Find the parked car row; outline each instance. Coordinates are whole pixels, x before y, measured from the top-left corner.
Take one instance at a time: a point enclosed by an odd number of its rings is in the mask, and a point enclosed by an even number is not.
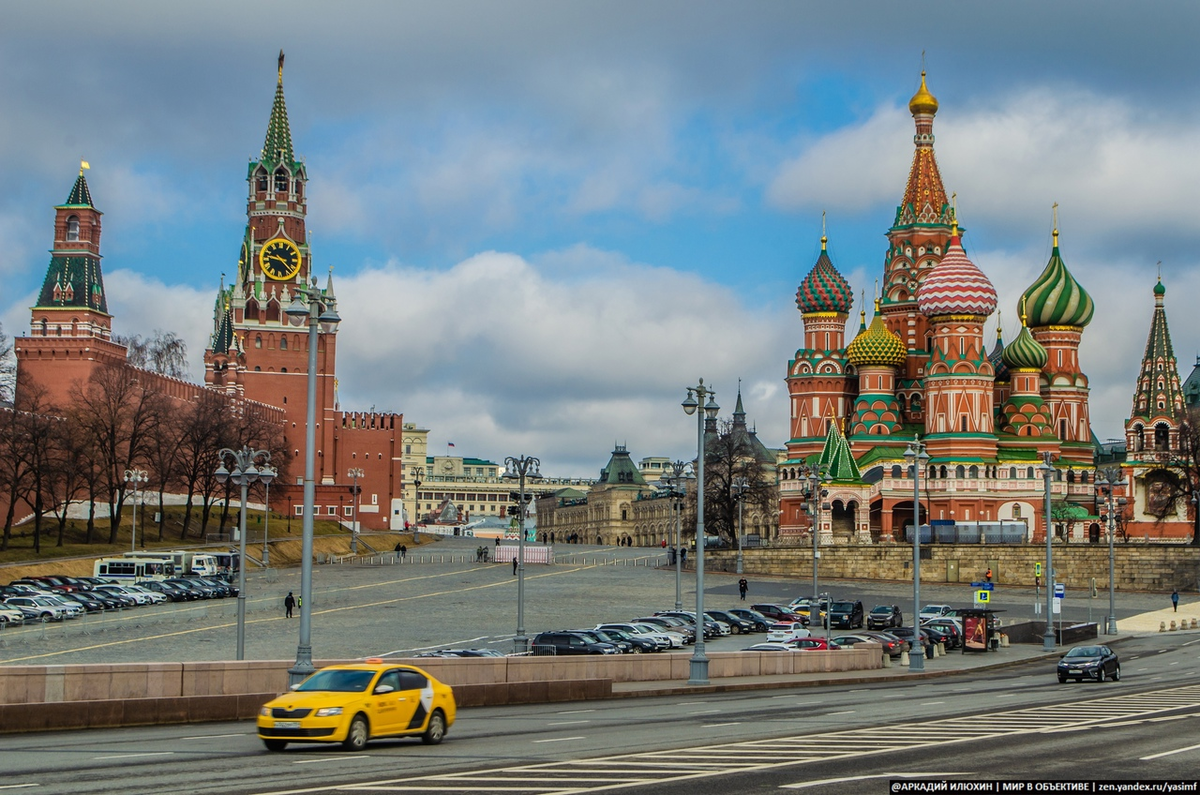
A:
[[[40,576],[20,579],[0,587],[0,626],[19,625],[27,621],[60,621],[78,617],[84,614],[176,601],[236,596],[237,588],[219,579],[198,577],[180,577],[162,581],[148,581],[138,584],[120,584],[100,577]]]
[[[693,610],[662,610],[653,614],[623,621],[601,623],[591,628],[567,629],[541,632],[532,639],[530,652],[536,655],[646,653],[681,649],[696,642],[696,617]],[[703,632],[705,640],[736,634],[766,632],[773,622],[758,611],[741,608],[705,610]]]

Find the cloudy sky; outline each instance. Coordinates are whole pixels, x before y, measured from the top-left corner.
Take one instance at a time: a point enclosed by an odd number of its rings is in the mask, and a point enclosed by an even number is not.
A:
[[[1091,379],[1094,430],[1101,439],[1120,435],[1152,310],[1151,290],[1160,260],[1177,355],[1185,378],[1199,353],[1200,234],[1200,51],[1194,45],[1200,7],[1193,3],[1019,2],[996,4],[861,2],[369,2],[64,2],[0,5],[0,299],[4,331],[25,334],[52,240],[52,206],[65,200],[82,157],[104,224],[104,276],[118,334],[173,330],[187,339],[192,370],[199,379],[216,285],[234,269],[244,223],[246,160],[261,148],[274,87],[276,53],[286,50],[285,86],[295,147],[309,168],[309,223],[319,270],[333,265],[342,323],[338,364],[343,408],[397,411],[430,430],[431,449],[502,460],[505,455],[538,455],[547,474],[595,476],[616,442],[641,455],[693,456],[695,428],[678,404],[701,376],[730,412],[740,378],[748,415],[767,444],[779,447],[788,437],[787,362],[802,340],[794,291],[818,255],[822,210],[827,211],[831,256],[857,290],[872,291],[911,158],[913,129],[906,102],[917,88],[924,50],[930,88],[940,101],[935,145],[948,191],[956,192],[968,253],[998,287],[1006,338],[1019,328],[1015,301],[1050,256],[1051,205],[1058,201],[1063,258],[1097,303],[1097,317],[1084,335],[1082,362]]]

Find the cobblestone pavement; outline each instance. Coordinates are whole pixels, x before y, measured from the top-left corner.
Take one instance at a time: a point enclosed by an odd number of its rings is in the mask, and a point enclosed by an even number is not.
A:
[[[433,648],[487,646],[510,652],[516,627],[517,580],[509,563],[474,563],[477,539],[445,539],[411,552],[401,565],[389,553],[363,565],[318,565],[314,567],[313,654],[316,659],[409,654]],[[168,604],[49,625],[0,631],[0,664],[59,664],[225,660],[234,658],[236,643],[236,599],[200,603]],[[554,565],[526,564],[524,627],[529,637],[544,629],[590,626],[602,621],[625,620],[675,606],[675,577],[660,549],[559,545]],[[285,619],[282,601],[289,590],[299,594],[299,569],[247,573],[246,658],[294,660],[300,619]],[[912,584],[869,581],[834,581],[820,586],[840,597],[861,598],[868,610],[875,603],[897,603],[911,615]],[[1121,631],[1156,631],[1162,610],[1171,613],[1168,594],[1118,594],[1118,617]],[[812,592],[811,581],[746,574],[751,586],[747,601],[783,602]],[[705,608],[720,609],[738,605],[737,574],[707,571],[705,579]],[[992,605],[1005,610],[1005,621],[1033,615],[1033,589],[999,588]],[[921,585],[923,603],[970,604],[970,585]],[[1107,611],[1107,599],[1074,599],[1068,593],[1066,621],[1084,620],[1088,603],[1097,622]],[[763,636],[721,638],[708,644],[711,651],[740,649]],[[686,571],[680,583],[684,608],[695,606],[694,573]],[[1194,594],[1181,595],[1180,615],[1200,615],[1200,603]],[[1155,616],[1133,619],[1144,612]]]

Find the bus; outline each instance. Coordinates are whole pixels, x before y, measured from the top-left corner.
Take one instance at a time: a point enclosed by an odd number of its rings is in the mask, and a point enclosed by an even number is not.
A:
[[[168,559],[117,557],[97,559],[94,564],[94,576],[125,584],[134,584],[148,580],[164,580],[174,577],[176,573],[174,562]]]
[[[179,575],[192,575],[209,577],[216,576],[220,573],[220,565],[215,554],[178,550],[170,551],[136,551],[124,553],[124,557],[135,559],[146,559],[169,560],[174,564],[175,571]]]

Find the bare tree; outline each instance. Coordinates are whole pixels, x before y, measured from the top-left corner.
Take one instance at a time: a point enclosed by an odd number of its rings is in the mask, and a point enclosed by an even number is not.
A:
[[[52,508],[56,503],[53,493],[53,474],[58,462],[55,428],[61,421],[50,404],[44,387],[31,382],[24,385],[14,407],[17,418],[17,427],[23,438],[23,442],[15,447],[15,454],[24,457],[27,476],[18,495],[33,508],[33,526],[32,541],[35,552],[40,553],[43,518],[47,512],[47,500]]]
[[[1190,507],[1193,526],[1191,545],[1200,547],[1200,505],[1194,502],[1200,495],[1200,407],[1189,407],[1180,424],[1177,449],[1161,454],[1162,460],[1159,468],[1150,471],[1142,480],[1146,489],[1145,510],[1160,523],[1178,516],[1181,511],[1186,516]],[[1132,483],[1129,490],[1131,504],[1133,503]]]
[[[185,378],[188,374],[186,343],[173,332],[165,332],[156,328],[152,337],[144,340],[139,334],[131,337],[114,336],[113,340],[127,347],[127,361],[133,366],[177,378]]]
[[[24,435],[20,413],[11,408],[2,408],[0,412],[0,485],[3,489],[7,502],[2,534],[0,538],[0,550],[7,550],[10,544],[12,528],[21,494],[27,489],[26,483],[29,475],[28,457],[24,450],[26,440]]]
[[[147,462],[150,470],[151,482],[156,484],[158,503],[157,520],[159,541],[163,540],[166,513],[165,508],[165,494],[168,488],[178,483],[183,466],[182,455],[183,417],[187,414],[189,407],[176,401],[166,401],[162,408],[162,421],[156,423],[150,435],[151,441]]]
[[[86,383],[73,385],[70,392],[71,399],[77,406],[95,451],[100,473],[100,486],[109,507],[110,525],[109,543],[115,543],[127,493],[127,485],[124,480],[125,470],[146,464],[158,423],[162,421],[166,397],[142,386],[138,381],[136,371],[126,365],[105,365],[96,370]]]
[[[11,340],[3,331],[0,325],[0,403],[6,404],[12,402],[15,391],[16,371],[16,361]]]
[[[57,520],[57,546],[63,546],[68,513],[71,505],[85,488],[92,463],[86,435],[78,424],[70,421],[69,414],[51,425],[52,446],[55,456],[48,475],[50,492],[53,496],[52,511]],[[92,542],[89,534],[88,543]]]
[[[180,463],[179,480],[186,493],[183,523],[180,536],[181,540],[187,538],[192,517],[194,497],[199,493],[202,498],[201,536],[206,526],[211,503],[218,484],[213,474],[218,466],[217,451],[227,445],[226,421],[229,399],[213,391],[205,390],[185,408],[180,424],[179,455]]]
[[[716,436],[709,436],[705,444],[705,532],[728,541],[733,547],[737,544],[739,500],[743,510],[765,514],[776,502],[774,473],[757,458],[749,436],[730,422],[720,422]],[[740,494],[734,483],[743,479],[747,488]]]

